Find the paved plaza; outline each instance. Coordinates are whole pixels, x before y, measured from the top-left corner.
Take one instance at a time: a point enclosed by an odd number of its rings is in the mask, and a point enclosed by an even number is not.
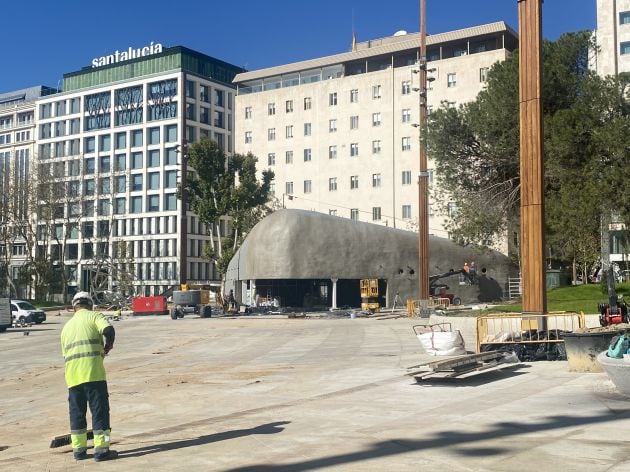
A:
[[[59,333],[69,314],[50,314],[47,322],[32,328],[27,337],[17,328],[0,335],[0,471],[60,471],[105,469],[112,471],[297,471],[524,471],[630,471],[630,401],[616,392],[604,373],[570,373],[566,362],[537,362],[461,380],[427,382],[421,385],[406,375],[406,367],[428,360],[411,328],[419,319],[293,319],[256,316],[230,319],[189,316],[175,322],[167,317],[128,317],[116,323],[117,339],[115,348],[106,359],[112,411],[113,447],[121,457],[108,463],[74,462],[70,447],[49,449],[51,437],[69,432]],[[475,349],[469,321],[453,319],[464,330],[468,349]]]

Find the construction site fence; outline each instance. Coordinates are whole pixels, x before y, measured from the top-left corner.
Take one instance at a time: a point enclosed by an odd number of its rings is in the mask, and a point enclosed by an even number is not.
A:
[[[477,318],[477,353],[480,353],[483,346],[492,345],[519,344],[544,343],[554,343],[563,342],[562,332],[573,332],[577,329],[585,327],[585,318],[583,313],[569,312],[554,312],[540,315],[528,315],[508,313],[481,316]]]
[[[423,316],[426,315],[427,317],[431,310],[438,308],[441,309],[445,309],[449,308],[450,304],[449,298],[433,297],[429,297],[426,303],[426,308],[423,308],[422,300],[407,299],[407,313],[410,315]]]

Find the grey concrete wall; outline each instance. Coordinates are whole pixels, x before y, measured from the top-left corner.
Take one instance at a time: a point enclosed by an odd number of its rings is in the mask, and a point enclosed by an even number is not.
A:
[[[239,281],[262,279],[329,279],[334,277],[342,279],[380,278],[388,281],[388,306],[392,303],[394,294],[398,292],[403,301],[408,298],[418,299],[418,233],[410,232],[346,219],[303,210],[280,210],[270,215],[255,226],[229,265],[226,277],[226,290],[233,289],[237,295],[241,292]],[[429,275],[460,269],[465,262],[476,261],[479,273],[486,267],[488,280],[492,279],[503,288],[509,276],[516,276],[517,270],[504,255],[494,251],[480,252],[474,249],[461,247],[447,239],[430,236]],[[465,303],[476,302],[479,294],[478,286],[459,286],[455,276],[444,280]]]

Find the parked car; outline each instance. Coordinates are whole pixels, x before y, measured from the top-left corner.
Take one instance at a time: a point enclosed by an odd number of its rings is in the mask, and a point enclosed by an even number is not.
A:
[[[46,315],[43,310],[35,308],[33,305],[26,301],[20,300],[15,300],[11,299],[11,312],[14,322],[27,323],[35,323],[40,324],[46,320]]]

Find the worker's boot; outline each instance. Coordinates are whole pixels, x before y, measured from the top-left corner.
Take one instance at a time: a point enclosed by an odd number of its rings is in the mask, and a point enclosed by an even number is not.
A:
[[[78,460],[82,460],[87,459],[87,451],[85,450],[81,450],[83,451],[74,451],[73,454],[74,459],[78,461]]]
[[[97,462],[110,460],[115,459],[119,456],[118,455],[117,451],[111,450],[108,449],[107,451],[95,453],[94,456],[94,460]]]

